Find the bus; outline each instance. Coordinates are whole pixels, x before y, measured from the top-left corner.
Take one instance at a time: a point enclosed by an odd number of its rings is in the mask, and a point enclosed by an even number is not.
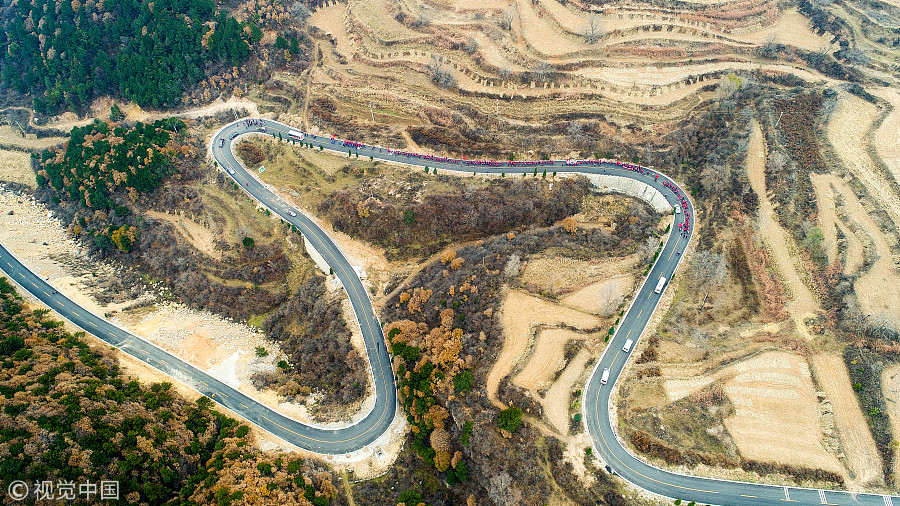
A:
[[[289,130],[288,134],[288,138],[295,141],[301,141],[304,139],[305,135],[304,133],[296,131],[297,130]]]
[[[660,294],[666,282],[666,278],[662,276],[659,279],[654,291],[656,294]]]

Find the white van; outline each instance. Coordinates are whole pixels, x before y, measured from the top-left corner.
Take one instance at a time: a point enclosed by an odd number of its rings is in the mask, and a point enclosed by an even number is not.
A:
[[[609,377],[610,373],[610,369],[609,368],[605,368],[602,373],[601,380],[600,379],[601,384],[607,384]]]
[[[654,291],[656,294],[660,294],[666,282],[666,278],[662,276],[659,279]]]
[[[633,344],[633,340],[631,339],[627,339],[622,349],[625,353],[631,352],[630,351],[630,350]]]
[[[674,214],[680,214],[681,210],[679,206],[677,205],[675,206],[674,207]]]

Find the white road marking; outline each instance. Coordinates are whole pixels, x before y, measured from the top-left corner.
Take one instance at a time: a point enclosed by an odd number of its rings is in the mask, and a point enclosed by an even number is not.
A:
[[[818,492],[821,503],[822,504],[828,504],[827,501],[824,490],[819,489]]]
[[[787,486],[783,487],[785,498],[785,500],[789,501],[791,500],[790,497],[789,492]]]
[[[889,496],[883,496],[883,498],[885,506],[894,506],[893,503],[893,499]]]

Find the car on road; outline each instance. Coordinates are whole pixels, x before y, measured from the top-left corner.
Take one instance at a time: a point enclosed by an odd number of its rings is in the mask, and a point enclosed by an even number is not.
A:
[[[297,216],[295,212],[291,210],[292,211],[288,211],[288,214],[293,217],[296,217]]]
[[[602,373],[601,379],[600,381],[602,385],[604,385],[608,382],[610,374],[610,370],[609,368],[605,368]]]
[[[622,349],[625,353],[631,352],[630,351],[630,350],[633,344],[633,339],[627,339]]]
[[[233,168],[230,167],[227,169],[229,174],[235,174],[235,172]]]
[[[236,133],[235,133],[231,135],[230,139],[232,140],[236,138],[238,134]]]
[[[666,278],[662,276],[659,279],[654,291],[656,294],[660,294],[666,282]]]
[[[220,147],[224,147],[225,140],[223,137],[222,139],[220,139],[219,147],[220,145]]]

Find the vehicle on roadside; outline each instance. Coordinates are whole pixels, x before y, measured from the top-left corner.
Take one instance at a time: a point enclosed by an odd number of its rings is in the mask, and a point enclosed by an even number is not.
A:
[[[622,349],[625,353],[631,352],[630,351],[630,350],[633,344],[633,339],[627,339]]]
[[[264,133],[267,131],[265,126],[261,127],[260,131]]]
[[[656,294],[660,294],[662,291],[666,283],[666,278],[663,276],[661,276],[658,281],[654,291]]]
[[[609,368],[605,368],[602,373],[601,380],[600,379],[601,384],[607,384],[609,379],[610,374],[610,370]]]
[[[674,214],[680,214],[681,211],[679,206],[674,206]]]
[[[227,170],[229,174],[234,175],[235,173],[234,169],[230,167]]]

